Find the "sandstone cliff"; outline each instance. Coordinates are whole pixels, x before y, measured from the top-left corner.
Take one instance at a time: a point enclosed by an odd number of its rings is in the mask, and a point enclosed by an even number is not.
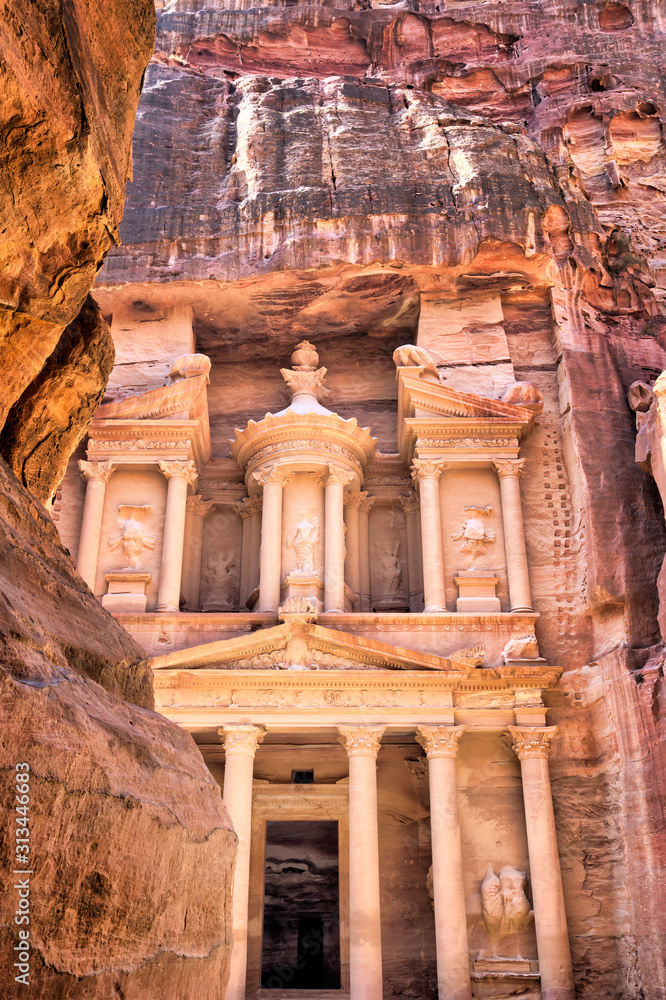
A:
[[[130,160],[130,136],[155,22],[152,3],[115,1],[102,5],[16,2],[2,10],[0,37],[3,125],[0,146],[0,198],[3,238],[0,244],[0,333],[2,449],[24,486],[0,458],[0,657],[3,830],[0,836],[0,855],[5,873],[14,871],[14,764],[27,761],[30,769],[31,921],[31,995],[51,999],[69,997],[217,997],[225,978],[230,947],[229,896],[236,840],[218,790],[190,736],[152,711],[152,679],[133,640],[100,606],[81,580],[39,500],[47,499],[60,479],[70,454],[84,435],[114,362],[107,322],[87,292],[107,250],[116,242]],[[0,912],[2,952],[9,957],[16,943],[14,877],[6,873]],[[8,959],[0,971],[1,996],[18,996],[26,987],[13,981],[16,971]]]

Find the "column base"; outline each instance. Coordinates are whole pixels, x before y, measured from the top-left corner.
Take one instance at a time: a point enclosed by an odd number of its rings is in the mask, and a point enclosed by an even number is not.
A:
[[[425,607],[423,613],[424,614],[454,614],[444,607],[434,606],[432,607]]]
[[[511,606],[510,613],[514,614],[535,613],[533,608],[529,606],[517,606],[512,608]]]
[[[175,614],[179,614],[180,610],[179,608],[167,605],[159,605],[155,609],[156,613]]]

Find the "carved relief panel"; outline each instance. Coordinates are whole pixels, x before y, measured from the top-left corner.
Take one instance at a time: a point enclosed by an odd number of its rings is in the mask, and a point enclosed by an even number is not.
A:
[[[491,601],[495,602],[495,611],[510,611],[507,581],[501,499],[497,477],[493,469],[445,469],[440,478],[440,507],[441,511],[447,603],[450,610],[492,612]],[[471,600],[481,600],[477,593],[486,595],[487,607],[456,606],[459,599],[467,600],[466,594],[473,595]],[[486,580],[477,585],[475,581]]]
[[[377,500],[370,513],[369,535],[371,603],[372,607],[379,611],[407,611],[409,607],[408,558],[405,513],[399,501],[383,501]]]
[[[110,478],[106,490],[95,590],[95,595],[101,597],[107,593],[106,574],[129,570],[149,574],[151,578],[146,588],[147,611],[155,610],[157,602],[167,486],[166,478],[158,471],[149,469],[138,471],[117,469]]]
[[[282,545],[282,581],[292,573],[314,574],[323,580],[324,576],[324,490],[316,476],[306,472],[296,472],[283,490]]]
[[[221,505],[212,510],[206,519],[204,529],[201,574],[201,606],[203,611],[237,611],[239,604],[239,590],[241,555],[241,516],[232,505]]]

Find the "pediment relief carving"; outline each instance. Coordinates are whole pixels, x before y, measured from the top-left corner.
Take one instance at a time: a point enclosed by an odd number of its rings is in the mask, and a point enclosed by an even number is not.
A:
[[[300,621],[291,621],[284,624],[249,635],[211,643],[152,658],[149,662],[155,670],[181,668],[209,668],[231,670],[277,669],[290,670],[431,670],[465,675],[473,672],[479,665],[485,651],[482,647],[463,650],[449,658],[395,646]]]

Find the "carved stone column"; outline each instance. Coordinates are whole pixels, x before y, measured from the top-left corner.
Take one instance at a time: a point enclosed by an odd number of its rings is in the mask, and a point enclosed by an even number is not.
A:
[[[520,485],[520,479],[523,475],[525,459],[493,461],[499,477],[502,507],[508,582],[511,610],[516,613],[533,611],[531,596],[524,532]]]
[[[250,551],[249,586],[249,595],[259,588],[260,568],[261,536],[263,506],[263,500],[261,496],[257,496],[253,498],[251,520]]]
[[[194,462],[190,461],[159,461],[160,470],[168,480],[167,497],[163,536],[157,612],[177,613],[179,609],[181,580],[182,575],[186,506],[188,485],[193,485],[198,476]]]
[[[429,771],[432,851],[432,869],[436,938],[438,989],[439,1000],[471,1000],[470,964],[465,903],[465,895],[456,774],[456,760],[459,741],[466,727],[419,726],[416,740],[426,749]]]
[[[365,497],[359,504],[359,564],[360,586],[360,611],[367,611],[371,610],[370,589],[370,558],[369,535],[369,513],[377,497]]]
[[[241,609],[250,594],[251,550],[252,518],[254,503],[252,498],[245,498],[235,504],[242,520],[241,557],[240,584],[239,586],[240,594],[239,604]]]
[[[350,926],[350,1000],[383,1000],[381,936],[376,760],[385,726],[346,727],[341,725],[338,729],[349,759]]]
[[[96,575],[97,571],[106,486],[114,470],[113,462],[94,461],[79,461],[78,465],[87,482],[77,559],[77,568],[82,578],[94,593]]]
[[[400,502],[405,513],[406,527],[407,553],[409,597],[409,606],[411,613],[420,610],[420,596],[421,584],[420,563],[420,546],[418,517],[419,499],[415,492],[407,496],[400,496]]]
[[[259,598],[257,611],[277,614],[280,602],[282,535],[282,507],[283,489],[292,474],[278,466],[271,466],[254,472],[255,479],[263,486],[263,500],[261,533]]]
[[[348,492],[344,493],[345,522],[347,527],[346,538],[346,558],[345,562],[347,583],[358,599],[354,609],[358,612],[361,608],[360,596],[361,592],[361,561],[360,538],[360,505],[367,497],[366,492]]]
[[[420,493],[421,537],[425,613],[437,613],[446,612],[444,563],[439,493],[439,478],[443,468],[443,464],[422,460],[414,460],[412,475],[418,480]]]
[[[541,984],[542,1000],[574,1000],[575,994],[570,951],[549,774],[548,761],[551,741],[558,727],[530,728],[508,727],[512,744],[521,764],[521,769],[535,925]]]
[[[225,765],[223,798],[238,838],[238,851],[235,870],[232,907],[233,917],[233,944],[229,982],[225,996],[227,1000],[245,1000],[247,961],[248,905],[249,893],[253,766],[257,746],[263,739],[263,730],[253,725],[229,725],[217,731],[224,743],[225,753]]]
[[[325,566],[324,577],[324,605],[326,613],[344,613],[345,582],[344,577],[345,548],[343,498],[343,489],[353,478],[352,474],[344,470],[329,467],[329,473],[324,477],[325,491],[325,534],[324,557]]]
[[[183,576],[183,593],[188,609],[195,612],[200,611],[200,597],[202,566],[203,536],[205,521],[213,506],[213,500],[204,501],[200,495],[196,495],[186,498],[186,513],[184,543]]]

